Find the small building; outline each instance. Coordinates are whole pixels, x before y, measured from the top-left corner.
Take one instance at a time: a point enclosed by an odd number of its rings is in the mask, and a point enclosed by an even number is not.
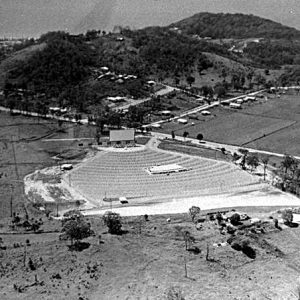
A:
[[[187,124],[188,122],[188,120],[186,119],[180,118],[176,121],[178,121],[178,123],[183,124]]]
[[[235,103],[230,103],[229,107],[230,105],[230,108],[238,109],[241,109],[241,104]]]
[[[205,116],[207,115],[211,115],[211,112],[209,111],[205,110],[200,113]]]
[[[135,146],[135,130],[133,129],[125,129],[123,130],[110,130],[109,137],[109,141],[110,145],[116,147]]]
[[[61,164],[61,169],[64,170],[69,170],[73,169],[73,165],[71,164],[63,164],[62,166]]]
[[[161,124],[157,123],[155,123],[151,125],[151,127],[156,128],[161,128]]]
[[[164,116],[170,116],[171,112],[170,110],[165,110],[161,112],[161,115]]]
[[[147,84],[150,86],[155,86],[156,84],[156,82],[152,80],[149,80],[148,82],[147,80]]]

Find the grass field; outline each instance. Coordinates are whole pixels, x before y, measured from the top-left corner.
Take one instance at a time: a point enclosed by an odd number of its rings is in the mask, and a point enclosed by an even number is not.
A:
[[[265,150],[273,152],[286,153],[293,155],[300,155],[299,144],[297,137],[300,133],[300,97],[297,95],[282,95],[280,99],[270,95],[268,101],[260,100],[253,103],[243,104],[242,110],[236,110],[225,107],[219,107],[211,109],[212,115],[204,117],[199,114],[196,116],[199,120],[190,118],[188,125],[181,125],[176,122],[164,123],[162,131],[170,134],[173,129],[175,134],[182,135],[184,131],[189,132],[189,137],[196,137],[198,133],[202,133],[206,140],[229,144],[244,146],[261,150]],[[190,125],[193,121],[194,125]]]

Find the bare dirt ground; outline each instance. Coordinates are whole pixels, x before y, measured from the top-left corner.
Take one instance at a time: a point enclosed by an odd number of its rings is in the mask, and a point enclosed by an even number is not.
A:
[[[278,217],[277,208],[242,208],[238,210],[268,222],[260,225],[260,233],[247,235],[256,253],[256,259],[251,259],[240,251],[233,250],[226,242],[231,235],[220,233],[216,221],[205,221],[201,230],[197,231],[188,214],[149,216],[149,222],[140,217],[123,218],[123,228],[127,233],[117,236],[108,234],[100,218],[91,216],[87,219],[97,235],[84,240],[90,246],[81,252],[71,251],[67,248],[70,242],[58,240],[60,225],[59,221],[44,221],[43,228],[52,232],[39,234],[13,235],[1,235],[7,250],[0,250],[1,261],[0,266],[0,299],[7,300],[14,299],[101,299],[105,300],[122,299],[220,299],[297,299],[297,280],[300,268],[299,245],[299,228],[291,228],[281,225],[283,230],[276,229],[270,216]],[[187,229],[195,239],[192,246],[201,249],[197,255],[192,251],[186,251],[183,233]],[[172,291],[181,292],[183,298],[172,297]],[[24,245],[27,238],[31,245],[26,247],[26,258]],[[29,265],[30,258],[36,269],[32,271]],[[206,261],[207,245],[209,246],[209,257]],[[98,234],[101,234],[101,243],[99,243]],[[22,245],[19,247],[13,247],[17,243]]]

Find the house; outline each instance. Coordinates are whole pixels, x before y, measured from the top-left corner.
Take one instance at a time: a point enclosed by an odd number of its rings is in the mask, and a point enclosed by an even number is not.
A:
[[[148,82],[147,80],[147,84],[150,86],[155,86],[156,84],[156,82],[152,80],[149,80]]]
[[[207,115],[211,115],[211,112],[209,111],[205,110],[200,113],[205,116]]]
[[[135,144],[135,130],[133,129],[126,129],[122,130],[110,130],[109,135],[109,142],[111,146],[117,147],[134,146]]]
[[[165,110],[161,112],[161,115],[164,116],[170,116],[171,112],[170,110]]]
[[[178,123],[183,124],[187,124],[188,122],[188,120],[186,119],[180,118],[176,121],[178,121]]]
[[[230,106],[229,104],[230,108],[241,109],[241,104],[235,103],[230,103]]]

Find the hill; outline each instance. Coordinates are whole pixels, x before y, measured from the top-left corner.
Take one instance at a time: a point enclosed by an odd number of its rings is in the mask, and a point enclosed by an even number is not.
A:
[[[16,52],[12,55],[0,62],[0,86],[3,86],[5,78],[8,72],[12,70],[18,66],[18,64],[26,61],[39,50],[43,50],[46,45],[45,43],[41,43],[39,44],[30,46],[26,48]]]
[[[300,33],[297,29],[282,25],[282,24],[266,19],[251,15],[239,14],[228,14],[220,13],[216,14],[208,13],[199,13],[178,22],[171,24],[170,27],[176,27],[188,34],[196,34],[202,37],[221,38],[234,38],[238,39],[251,38],[264,38],[287,39],[300,39]]]
[[[16,37],[27,36],[33,36],[37,37],[44,32],[51,30],[66,30],[74,33],[78,33],[93,29],[98,29],[111,31],[115,25],[129,26],[132,28],[143,28],[147,26],[165,26],[169,24],[188,17],[197,12],[210,12],[217,13],[221,12],[232,13],[249,13],[277,21],[286,25],[295,27],[300,29],[300,22],[298,17],[300,12],[300,7],[297,0],[273,1],[275,0],[254,0],[250,1],[244,0],[239,1],[235,0],[218,1],[206,0],[185,0],[182,6],[182,0],[83,0],[54,0],[50,1],[46,0],[15,0],[13,1],[0,1],[0,13],[1,19],[0,36],[12,36]]]

